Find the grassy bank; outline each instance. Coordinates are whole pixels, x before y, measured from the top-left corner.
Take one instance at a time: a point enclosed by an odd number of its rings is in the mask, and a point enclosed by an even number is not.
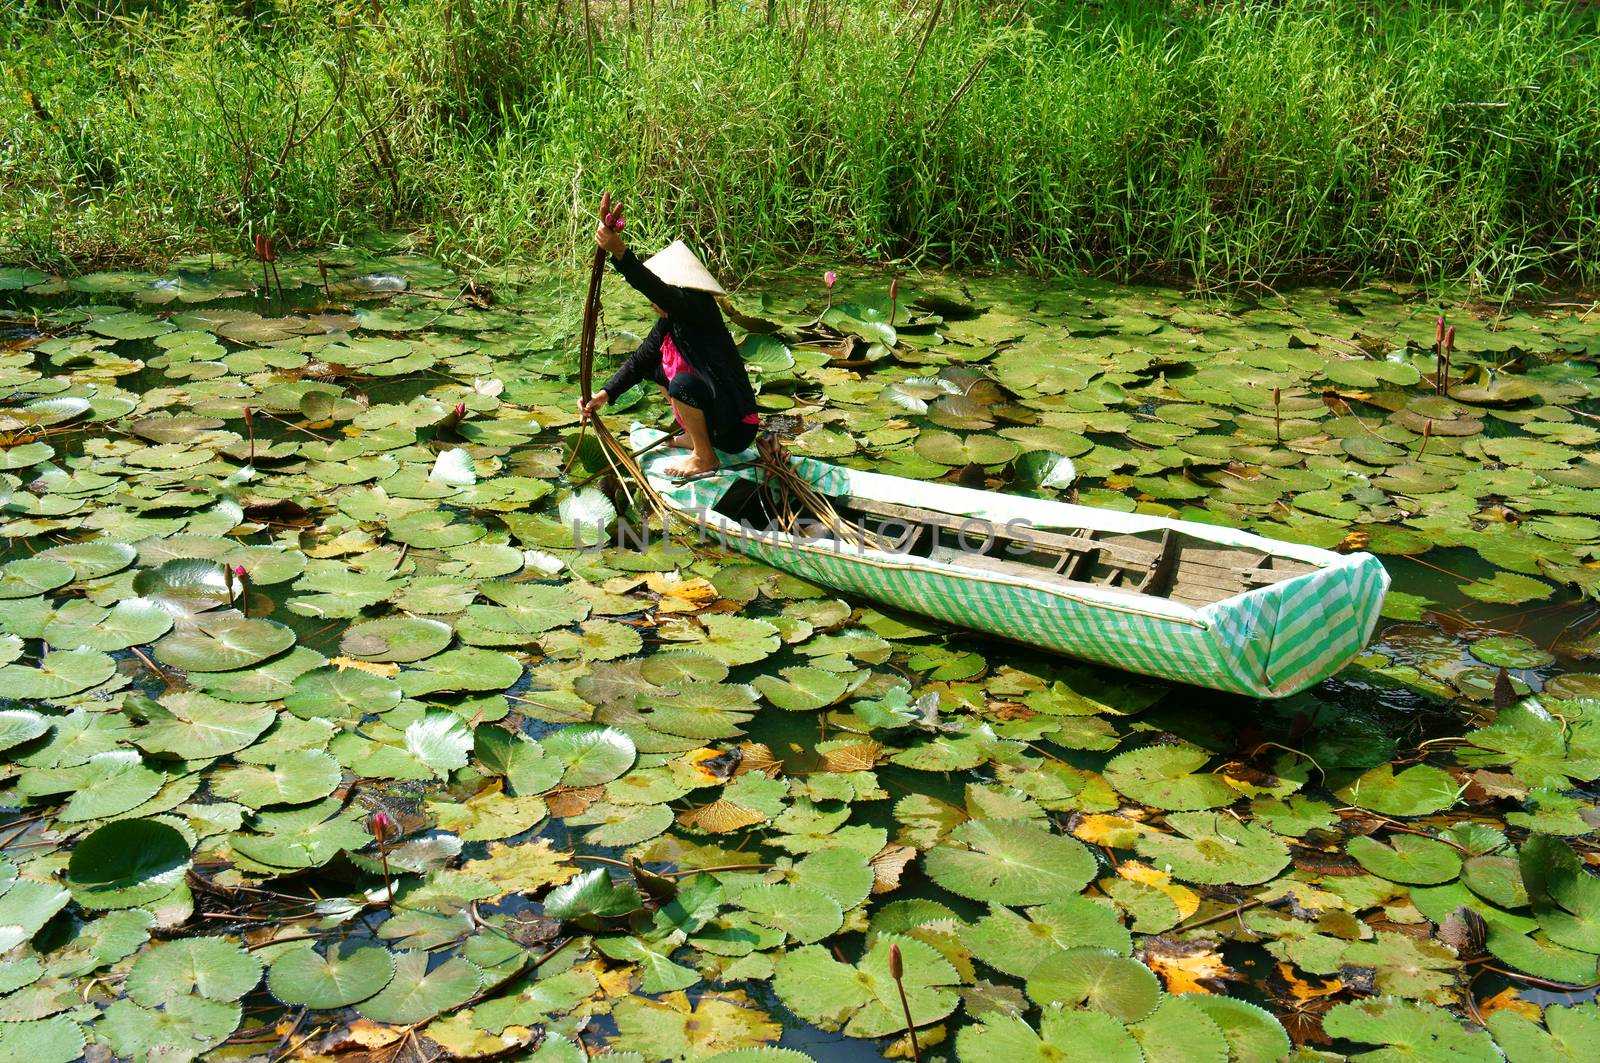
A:
[[[633,233],[646,244],[683,232],[702,240],[724,265],[740,267],[797,256],[916,257],[963,264],[1021,257],[1047,267],[1178,273],[1239,281],[1339,269],[1469,280],[1495,289],[1552,274],[1593,284],[1600,276],[1600,20],[1595,5],[1548,2],[1373,4],[1319,0],[1205,3],[922,0],[595,1],[587,18],[575,0],[401,0],[90,4],[24,1],[0,31],[11,74],[0,87],[0,257],[54,265],[104,258],[155,259],[184,248],[244,244],[259,227],[303,245],[382,225],[415,228],[461,265],[567,253],[582,239],[582,208],[606,186],[628,193]]]

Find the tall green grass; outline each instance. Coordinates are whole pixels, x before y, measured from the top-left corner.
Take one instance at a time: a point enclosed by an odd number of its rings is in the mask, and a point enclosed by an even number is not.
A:
[[[570,255],[583,239],[587,208],[605,187],[624,191],[635,237],[647,243],[687,234],[729,268],[779,263],[797,256],[974,264],[1019,259],[1049,270],[1185,274],[1208,281],[1247,282],[1334,271],[1368,271],[1505,288],[1552,277],[1591,284],[1600,278],[1600,19],[1595,5],[1545,0],[1446,2],[1066,0],[818,0],[592,0],[586,20],[580,0],[263,0],[101,3],[24,0],[0,32],[12,74],[0,87],[0,257],[53,264],[155,258],[187,248],[244,243],[256,229],[308,244],[380,227],[412,227],[462,265]]]

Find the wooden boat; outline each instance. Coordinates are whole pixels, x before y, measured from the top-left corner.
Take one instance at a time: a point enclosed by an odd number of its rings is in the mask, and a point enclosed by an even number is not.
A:
[[[665,454],[641,461],[648,483],[677,515],[741,552],[818,583],[940,620],[1109,666],[1245,695],[1274,698],[1291,695],[1335,673],[1361,650],[1375,627],[1389,578],[1380,560],[1366,553],[1342,554],[1213,525],[1126,513],[864,472],[791,456],[792,470],[848,523],[842,528],[797,521],[750,452],[727,457],[723,470],[681,483],[660,474]],[[640,448],[659,438],[654,430],[636,428],[631,441]]]

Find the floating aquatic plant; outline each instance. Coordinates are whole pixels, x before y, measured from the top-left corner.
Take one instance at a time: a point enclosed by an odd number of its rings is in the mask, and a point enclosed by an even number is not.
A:
[[[589,540],[642,526],[575,425],[567,320],[555,284],[524,294],[497,280],[495,305],[454,301],[451,274],[416,256],[273,254],[283,292],[264,313],[240,304],[258,263],[184,263],[172,276],[19,274],[0,380],[0,718],[11,823],[0,827],[0,1049],[32,1059],[191,1057],[249,1039],[307,1060],[343,1050],[579,1060],[582,1044],[653,1059],[797,1060],[776,1044],[787,1016],[902,1056],[972,1061],[1093,1051],[1131,1060],[1277,1060],[1296,1049],[1555,1059],[1598,1012],[1519,993],[1600,981],[1597,889],[1585,839],[1600,823],[1600,691],[1584,609],[1600,527],[1593,462],[1596,328],[1560,308],[1440,321],[1403,290],[1311,291],[1228,306],[1168,291],[999,277],[889,285],[887,301],[835,302],[815,321],[806,282],[775,286],[743,342],[767,413],[796,419],[793,450],[923,481],[1064,494],[1101,507],[1224,523],[1391,559],[1390,623],[1351,672],[1284,703],[1205,700],[1150,680],[971,638],[691,542]],[[648,319],[615,299],[607,307],[617,355]],[[652,397],[617,396],[623,418],[666,418]]]

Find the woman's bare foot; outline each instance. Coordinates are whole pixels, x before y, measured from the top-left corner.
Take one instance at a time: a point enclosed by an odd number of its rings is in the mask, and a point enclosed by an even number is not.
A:
[[[703,457],[695,454],[691,454],[684,458],[667,464],[662,467],[662,472],[671,477],[685,477],[709,472],[719,468],[718,459],[713,455],[709,457]]]

